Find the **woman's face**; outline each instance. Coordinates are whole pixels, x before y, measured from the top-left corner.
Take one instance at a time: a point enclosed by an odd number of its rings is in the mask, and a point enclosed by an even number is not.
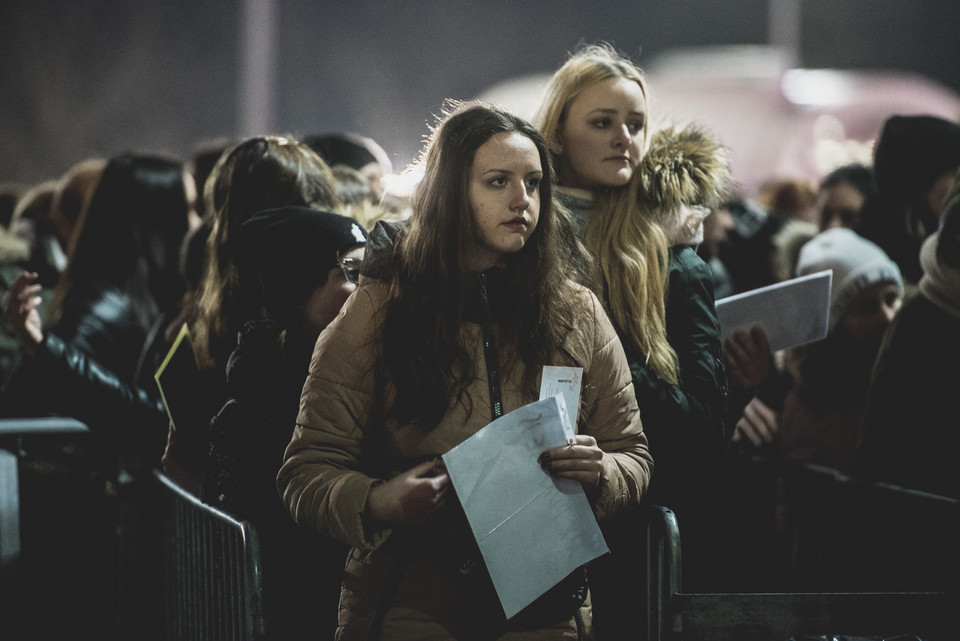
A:
[[[538,149],[531,139],[519,133],[497,133],[476,150],[470,174],[468,196],[473,219],[474,243],[466,258],[469,269],[479,271],[503,264],[504,256],[521,251],[537,226],[540,208],[540,181],[544,177]]]
[[[340,265],[330,269],[325,283],[314,290],[304,303],[301,317],[303,334],[307,337],[315,339],[327,325],[335,319],[349,296],[358,287],[347,279]],[[356,258],[362,260],[364,255],[364,246],[359,246],[344,253],[343,258]]]
[[[859,213],[865,199],[861,192],[848,183],[840,183],[821,191],[818,198],[820,211],[820,221],[821,231],[837,227],[855,229]]]
[[[579,93],[570,104],[565,121],[561,124],[554,153],[559,157],[558,178],[562,186],[593,190],[605,187],[620,187],[627,184],[642,156],[645,142],[646,102],[640,86],[633,80],[617,77],[596,82]]]
[[[840,321],[846,331],[851,337],[861,340],[877,340],[881,338],[900,308],[902,302],[898,287],[893,281],[881,281],[870,286],[858,294],[851,302],[846,312]]]

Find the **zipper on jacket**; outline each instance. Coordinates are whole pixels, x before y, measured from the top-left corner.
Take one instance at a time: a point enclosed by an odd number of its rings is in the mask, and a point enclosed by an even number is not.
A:
[[[499,418],[503,413],[503,407],[499,377],[498,355],[494,341],[494,334],[487,287],[487,279],[486,274],[481,272],[479,276],[480,282],[480,293],[482,308],[482,319],[481,328],[490,399],[492,420]]]
[[[582,613],[579,607],[574,611],[574,619],[576,624],[577,630],[577,637],[578,641],[584,641],[586,638],[585,622],[584,622]]]

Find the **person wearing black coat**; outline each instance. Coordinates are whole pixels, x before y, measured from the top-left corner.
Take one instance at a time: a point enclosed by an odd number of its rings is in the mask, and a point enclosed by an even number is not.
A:
[[[90,429],[89,437],[66,442],[31,441],[25,457],[25,469],[38,472],[24,475],[24,503],[36,502],[45,506],[33,524],[25,515],[24,526],[37,549],[24,557],[30,560],[29,585],[21,592],[29,605],[18,613],[51,629],[50,634],[75,630],[84,621],[110,634],[120,611],[118,635],[148,638],[160,630],[159,596],[163,586],[156,540],[148,538],[160,532],[151,509],[151,470],[159,466],[168,421],[158,389],[138,386],[135,381],[138,358],[152,322],[178,303],[183,289],[175,263],[180,242],[188,227],[193,189],[181,162],[166,157],[125,154],[110,159],[76,224],[66,267],[55,285],[44,322],[38,311],[42,286],[37,272],[22,272],[4,297],[4,315],[17,334],[24,358],[3,389],[0,402],[4,416],[31,417],[58,415],[81,419]],[[52,600],[70,605],[60,617],[37,617],[30,614],[32,605]],[[40,600],[29,596],[34,588],[44,595]]]
[[[308,208],[291,206],[259,212],[242,224],[239,230],[238,275],[243,291],[254,292],[250,307],[262,313],[243,323],[226,367],[227,399],[209,425],[209,454],[200,487],[201,500],[252,523],[260,539],[265,625],[270,639],[332,638],[336,625],[337,606],[347,547],[294,522],[285,509],[274,483],[296,421],[300,396],[317,336],[336,315],[358,281],[366,233],[352,218]]]

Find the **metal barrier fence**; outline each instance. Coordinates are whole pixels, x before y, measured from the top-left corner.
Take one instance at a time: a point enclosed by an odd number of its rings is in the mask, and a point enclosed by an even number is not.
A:
[[[19,560],[21,552],[20,529],[20,509],[19,456],[22,438],[47,435],[67,435],[86,434],[89,428],[83,423],[70,417],[38,417],[36,418],[8,418],[0,419],[0,438],[7,449],[0,448],[0,568],[14,564]]]
[[[957,562],[960,537],[960,501],[881,484],[866,483],[828,470],[808,467],[793,476],[794,488],[802,494],[800,544],[805,555],[800,562],[811,563],[825,555],[857,557],[844,581],[863,579],[869,566],[881,572],[885,566],[895,575],[875,591],[844,590],[829,591],[829,584],[823,584],[823,590],[774,593],[685,593],[681,584],[680,532],[672,511],[658,506],[649,506],[642,517],[645,521],[642,566],[647,592],[643,606],[647,622],[634,638],[655,641],[780,641],[798,638],[896,638],[941,641],[960,639],[960,569]],[[926,592],[915,582],[928,574],[933,587]],[[860,537],[856,551],[848,545],[854,528]],[[892,522],[906,522],[910,529],[888,527]],[[901,570],[907,564],[915,571],[907,575]],[[833,528],[833,536],[823,534]]]
[[[166,638],[172,641],[244,641],[265,638],[262,598],[259,542],[255,530],[248,522],[240,521],[204,503],[159,472],[154,472],[161,483],[164,500],[164,526],[165,616]]]

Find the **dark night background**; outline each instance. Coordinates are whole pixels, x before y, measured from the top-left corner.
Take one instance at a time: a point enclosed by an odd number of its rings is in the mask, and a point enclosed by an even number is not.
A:
[[[960,93],[960,4],[953,0],[683,0],[655,1],[597,0],[586,2],[521,0],[382,2],[371,0],[250,0],[245,6],[275,10],[276,57],[266,85],[274,101],[251,121],[240,108],[244,85],[241,57],[245,3],[222,0],[1,0],[0,21],[0,182],[28,183],[57,176],[82,158],[131,151],[160,151],[186,157],[200,141],[216,137],[273,133],[306,134],[350,129],[378,140],[401,169],[417,152],[428,124],[446,98],[472,98],[509,77],[551,73],[579,42],[609,41],[645,67],[659,54],[678,47],[771,43],[769,16],[779,8],[796,8],[796,66],[808,68],[884,69],[914,72]],[[255,121],[272,131],[249,130]]]

